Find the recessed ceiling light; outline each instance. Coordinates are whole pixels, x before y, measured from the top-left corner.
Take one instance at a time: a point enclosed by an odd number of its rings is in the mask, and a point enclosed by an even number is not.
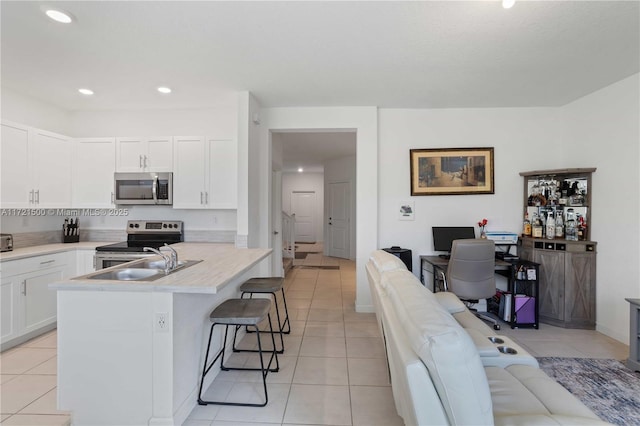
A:
[[[160,93],[167,94],[171,93],[173,91],[170,88],[166,87],[158,87],[157,89]]]
[[[95,93],[92,90],[84,88],[81,88],[77,91],[84,95],[92,95]]]
[[[73,20],[72,16],[70,13],[63,11],[55,9],[47,9],[45,12],[48,17],[57,22],[63,23],[67,24],[72,22]]]
[[[302,173],[303,172],[303,168],[301,166],[299,169],[298,167],[298,172]]]
[[[503,8],[508,9],[512,8],[514,5],[516,0],[502,0],[502,4]]]

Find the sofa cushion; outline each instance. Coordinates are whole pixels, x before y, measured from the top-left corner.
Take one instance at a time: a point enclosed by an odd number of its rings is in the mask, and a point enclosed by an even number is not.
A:
[[[493,410],[496,424],[530,424],[529,421],[524,422],[523,414],[531,416],[532,424],[588,424],[601,423],[600,419],[581,402],[560,385],[548,376],[540,369],[526,365],[512,365],[505,368],[495,367],[485,367],[493,402]]]
[[[437,300],[449,313],[453,314],[465,311],[467,308],[461,300],[454,294],[450,292],[439,292],[435,294]]]
[[[453,316],[458,323],[465,329],[474,329],[487,336],[495,335],[495,332],[485,322],[481,320],[472,312],[467,309],[466,310],[453,314]]]
[[[428,290],[408,271],[391,271],[383,274],[383,281],[387,279],[387,293],[402,328],[406,331],[410,344],[427,368],[444,407],[451,424],[491,424],[493,420],[491,397],[487,380],[479,355],[470,337],[438,302],[433,294]]]
[[[406,265],[397,257],[383,250],[376,250],[371,254],[370,259],[377,268],[379,273],[382,274],[383,272],[400,269],[403,270],[407,270]]]

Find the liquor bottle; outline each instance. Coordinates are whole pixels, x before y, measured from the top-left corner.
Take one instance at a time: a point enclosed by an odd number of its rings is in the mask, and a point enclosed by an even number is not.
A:
[[[582,215],[578,215],[578,223],[577,228],[578,240],[582,241],[586,240],[586,224]]]
[[[574,209],[570,208],[567,211],[567,217],[565,225],[565,236],[566,240],[573,241],[578,241],[577,229],[577,225],[574,214]]]
[[[556,213],[555,223],[556,227],[555,236],[557,238],[563,238],[564,236],[564,225],[562,215],[562,210],[558,210]]]
[[[547,217],[546,224],[546,235],[547,239],[554,239],[555,237],[556,229],[555,221],[553,216],[553,212],[550,210]]]
[[[529,236],[529,238],[532,234],[532,230],[531,223],[529,220],[528,216],[528,212],[525,213],[525,214],[523,226],[523,235],[525,236]]]
[[[532,225],[532,236],[535,238],[542,238],[542,229],[543,229],[541,220],[537,212],[534,212],[532,218],[533,218]]]

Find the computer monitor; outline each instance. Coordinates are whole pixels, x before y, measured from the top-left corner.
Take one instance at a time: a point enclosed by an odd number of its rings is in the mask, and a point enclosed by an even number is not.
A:
[[[432,227],[434,250],[437,251],[443,251],[449,253],[451,252],[453,240],[460,239],[471,239],[475,238],[475,231],[473,226],[469,226],[467,227]]]

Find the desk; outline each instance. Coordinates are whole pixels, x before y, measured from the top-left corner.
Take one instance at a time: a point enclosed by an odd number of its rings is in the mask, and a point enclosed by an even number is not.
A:
[[[520,327],[529,327],[538,328],[539,296],[539,263],[516,259],[512,261],[507,261],[496,259],[494,271],[508,279],[508,293],[515,295],[525,295],[533,298],[534,306],[534,318],[532,322],[518,322],[517,317],[517,311],[515,302],[511,304],[511,321],[509,321],[511,328]],[[437,278],[438,271],[446,272],[450,260],[436,255],[420,255],[420,280],[422,284],[426,286],[424,273],[426,264],[431,265],[433,277],[433,291],[437,293],[438,289],[437,282],[442,280]],[[535,278],[523,277],[519,277],[517,273],[521,267],[535,270]]]

